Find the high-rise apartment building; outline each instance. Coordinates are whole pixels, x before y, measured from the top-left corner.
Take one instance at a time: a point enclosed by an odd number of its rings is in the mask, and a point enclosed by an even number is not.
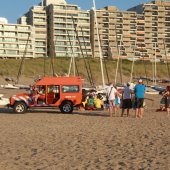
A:
[[[103,57],[109,57],[113,58],[118,56],[119,55],[126,57],[132,57],[134,54],[134,48],[136,41],[136,21],[137,17],[136,12],[124,11],[119,11],[116,7],[112,6],[111,6],[96,10],[97,21],[98,25],[99,35],[97,33],[95,18],[95,12],[93,9],[90,11],[91,15],[91,39],[93,55],[96,57],[99,57],[99,50],[98,35],[100,40],[101,44],[102,53]]]
[[[89,12],[87,11],[80,10],[80,8],[76,5],[72,5],[65,3],[62,3],[58,4],[52,4],[48,6],[48,21],[49,33],[48,40],[49,44],[48,45],[49,53],[52,57],[53,54],[55,49],[55,55],[58,57],[68,56],[72,56],[72,53],[75,57],[80,56],[82,56],[82,52],[86,57],[90,57],[92,56],[90,40],[90,19]]]
[[[157,59],[161,59],[163,58],[170,57],[170,1],[164,0],[156,0],[143,4],[139,5],[129,9],[130,11],[134,11],[138,13],[137,26],[138,30],[137,37],[138,37],[137,42],[137,48],[140,54],[140,56],[151,59],[155,59],[155,55]]]
[[[18,19],[18,23],[23,24],[27,24],[31,25],[35,27],[35,57],[54,56],[62,57],[65,56],[71,56],[73,52],[75,56],[82,56],[82,53],[86,56],[92,56],[90,40],[90,19],[89,12],[81,10],[77,5],[72,5],[68,4],[63,0],[56,1],[54,0],[44,0],[37,6],[32,7],[25,15]],[[77,35],[74,26],[75,24],[77,31]],[[82,52],[81,51],[80,45],[82,48]],[[78,40],[79,37],[79,42]]]
[[[47,55],[47,19],[46,8],[41,4],[38,5],[40,6],[33,6],[25,15],[18,19],[18,23],[24,25],[24,24],[34,26],[35,30],[35,57],[46,57]]]
[[[106,7],[93,11],[95,10],[86,11],[82,10],[76,5],[67,4],[65,0],[43,0],[36,6],[31,7],[27,13],[17,20],[20,24],[9,24],[1,23],[0,28],[0,56],[7,57],[22,57],[24,47],[28,47],[27,54],[28,57],[36,57],[55,56],[59,57],[72,56],[82,56],[82,52],[85,57],[99,57],[99,49],[98,36],[100,40],[102,55],[104,57],[117,58],[117,56],[121,56],[125,58],[130,58],[134,56],[137,58],[154,59],[165,59],[166,57],[170,57],[170,0],[156,0],[130,8],[128,11],[121,11],[113,6]],[[96,11],[99,34],[97,34],[95,12]],[[28,45],[26,40],[30,34]],[[12,29],[5,29],[8,27]]]
[[[23,58],[21,57],[29,58],[33,58],[34,56],[34,43],[35,45],[34,37],[35,31],[33,27],[28,25],[10,24],[6,24],[0,23],[0,58]]]

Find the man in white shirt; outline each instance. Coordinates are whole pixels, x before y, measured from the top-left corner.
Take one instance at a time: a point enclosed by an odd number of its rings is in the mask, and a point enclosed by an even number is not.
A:
[[[109,101],[109,110],[108,108],[110,116],[111,117],[113,117],[113,112],[115,114],[116,113],[115,102],[115,97],[117,93],[118,93],[116,89],[114,88],[113,83],[110,83],[109,87],[107,89],[107,94],[106,95]]]
[[[127,116],[129,116],[129,111],[132,107],[132,103],[131,98],[132,90],[130,88],[130,83],[128,82],[126,87],[124,89],[122,95],[122,100],[123,98],[122,103],[123,101],[122,106],[122,112],[121,116],[123,116],[125,109],[127,109]]]

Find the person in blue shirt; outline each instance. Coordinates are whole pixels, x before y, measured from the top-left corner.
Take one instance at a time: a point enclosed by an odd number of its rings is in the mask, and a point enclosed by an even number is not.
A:
[[[145,89],[146,89],[144,84],[143,83],[142,79],[141,78],[138,82],[138,84],[136,85],[134,90],[135,94],[136,102],[136,110],[135,115],[136,119],[137,117],[142,118],[143,116],[144,111],[143,107],[145,94]]]

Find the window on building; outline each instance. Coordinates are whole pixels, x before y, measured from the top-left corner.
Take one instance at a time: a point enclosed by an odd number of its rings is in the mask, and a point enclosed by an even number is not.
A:
[[[66,48],[64,47],[56,47],[56,51],[66,51]]]
[[[64,36],[56,36],[56,40],[66,40],[66,37]]]
[[[35,42],[36,45],[40,46],[44,46],[45,44],[45,42]]]
[[[44,18],[34,18],[34,21],[37,22],[45,22],[47,20]]]
[[[61,42],[57,41],[56,44],[57,45],[66,45],[66,42]]]
[[[56,55],[58,57],[66,57],[68,55],[65,53],[61,53],[57,52]]]
[[[13,50],[6,50],[7,55],[8,54],[12,54],[16,55],[17,53],[17,51]]]
[[[54,21],[59,22],[65,22],[66,21],[65,18],[55,18]]]
[[[73,6],[67,6],[67,10],[77,10],[78,8],[79,7]]]
[[[79,22],[82,23],[89,23],[89,20],[87,19],[79,19]]]
[[[66,13],[61,13],[55,12],[54,14],[58,16],[66,16]]]
[[[4,50],[0,50],[0,54],[4,54],[6,52]]]
[[[89,14],[85,13],[81,13],[80,12],[79,17],[89,17]]]
[[[38,16],[36,17],[41,16],[46,16],[46,13],[34,13],[34,16]]]
[[[16,42],[18,40],[15,38],[4,38],[4,41],[7,42]]]
[[[15,44],[5,44],[5,48],[17,48],[17,45]]]
[[[4,25],[4,29],[9,30],[15,30],[16,27],[12,25]]]
[[[64,30],[55,30],[55,34],[66,34],[66,31]]]
[[[4,36],[15,36],[15,32],[4,32]]]
[[[42,31],[37,31],[34,33],[39,34],[46,34],[46,32]]]
[[[29,35],[29,33],[18,33],[18,36],[23,37],[28,37]]]
[[[67,26],[64,24],[54,24],[55,27],[61,28],[65,28]]]
[[[45,48],[37,48],[39,47],[35,48],[35,51],[38,52],[45,52]]]
[[[26,31],[31,29],[31,27],[26,26],[28,27],[23,27],[19,26],[18,29],[18,30],[22,30]]]
[[[68,24],[67,27],[68,28],[73,28],[73,25]]]
[[[65,6],[58,5],[53,8],[55,9],[62,9],[62,10],[66,8]]]
[[[38,28],[46,28],[46,25],[35,25],[37,29]]]
[[[27,40],[29,41],[20,39],[19,38],[18,42],[24,44],[31,43],[31,40]]]

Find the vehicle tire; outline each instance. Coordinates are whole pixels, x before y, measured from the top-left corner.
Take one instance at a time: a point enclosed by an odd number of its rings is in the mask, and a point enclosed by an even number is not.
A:
[[[23,102],[16,102],[14,105],[13,109],[15,113],[17,113],[21,114],[26,112],[27,108],[26,104]]]
[[[61,109],[59,110],[63,113],[72,113],[73,111],[73,106],[72,102],[66,101],[62,102],[62,103],[59,108]]]

